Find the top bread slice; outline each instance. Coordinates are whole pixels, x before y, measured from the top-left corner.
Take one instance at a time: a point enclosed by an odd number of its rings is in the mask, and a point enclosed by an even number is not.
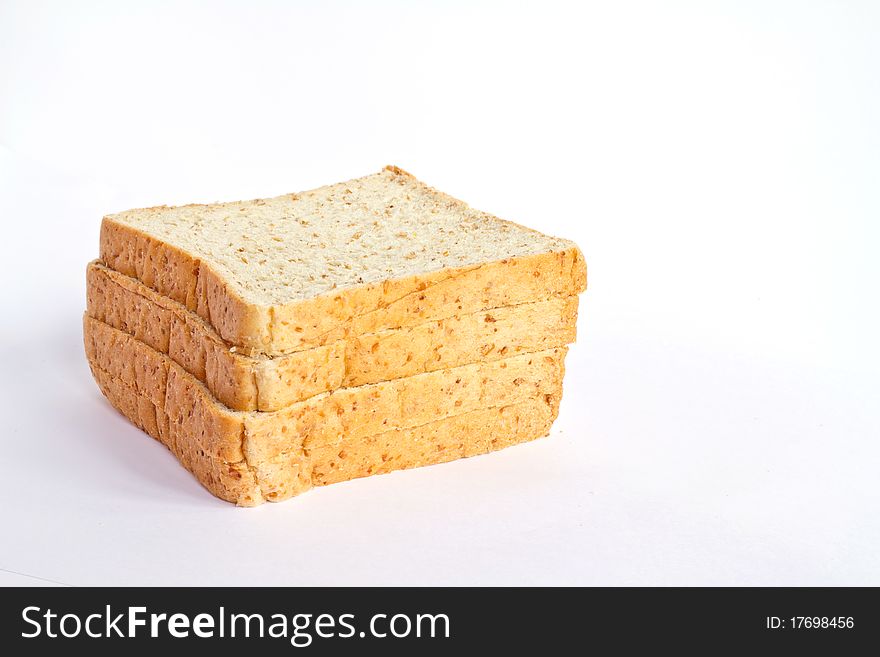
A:
[[[302,193],[252,201],[133,210],[104,217],[101,232],[101,260],[108,266],[181,303],[210,323],[223,339],[249,353],[272,356],[331,343],[346,336],[410,326],[427,321],[504,306],[578,294],[587,286],[584,259],[574,243],[548,236],[476,210],[425,185],[397,167],[387,167],[379,173]]]

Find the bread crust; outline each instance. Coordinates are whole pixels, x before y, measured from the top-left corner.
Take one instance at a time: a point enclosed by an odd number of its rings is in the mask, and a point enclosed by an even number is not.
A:
[[[166,443],[185,465],[204,457],[221,464],[238,464],[232,469],[241,476],[261,464],[297,462],[311,451],[345,441],[355,441],[391,430],[411,428],[483,408],[516,404],[532,398],[550,400],[561,393],[566,347],[556,348],[487,363],[474,364],[321,394],[276,412],[243,412],[230,410],[215,399],[202,383],[172,360],[133,337],[85,315],[83,320],[85,349],[95,378],[107,397],[108,379],[137,393],[136,401],[116,391],[113,404],[128,416],[136,417],[137,425],[162,437],[155,414],[139,407],[148,402],[162,411],[169,424]],[[218,466],[210,471],[220,484],[211,479],[212,492],[223,484],[219,473],[236,477]]]
[[[179,303],[161,295],[136,280],[93,261],[86,270],[88,315],[140,340],[157,351],[164,353],[203,383],[219,401],[236,410],[275,411],[323,392],[400,378],[479,361],[486,362],[568,344],[575,340],[578,296],[549,299],[436,320],[401,329],[349,335],[332,343],[273,357],[251,356],[227,344],[208,323]]]
[[[578,294],[586,288],[586,264],[576,245],[490,216],[429,187],[395,166],[380,173],[302,193],[237,203],[135,210],[103,218],[100,241],[101,263],[88,268],[88,310],[84,320],[84,343],[94,378],[113,406],[162,443],[216,496],[243,506],[288,498],[314,486],[477,454],[547,434],[559,408],[567,344],[575,340]]]
[[[265,501],[255,474],[244,460],[228,461],[207,453],[191,433],[191,428],[182,426],[150,397],[98,367],[90,360],[91,371],[99,388],[111,405],[136,426],[167,447],[182,465],[210,492],[218,498],[243,506],[257,506]]]
[[[288,453],[252,465],[244,461],[228,462],[206,453],[189,433],[190,429],[179,424],[148,397],[93,365],[92,370],[100,389],[111,404],[134,424],[167,447],[209,492],[221,499],[246,507],[255,506],[267,501],[282,501],[315,487],[378,474],[444,462],[485,453],[547,435],[558,411],[559,392],[501,407],[481,409],[405,429],[397,429],[355,440],[348,439],[298,454]]]
[[[353,287],[287,304],[265,306],[252,304],[243,299],[210,264],[171,244],[107,216],[101,221],[100,252],[102,262],[114,270],[139,280],[157,292],[182,304],[211,324],[225,341],[258,354],[274,356],[305,348],[323,346],[341,339],[347,334],[360,334],[412,326],[432,320],[543,299],[577,295],[586,288],[586,266],[580,250],[574,246],[565,250],[503,259],[474,266],[445,268],[432,272]]]

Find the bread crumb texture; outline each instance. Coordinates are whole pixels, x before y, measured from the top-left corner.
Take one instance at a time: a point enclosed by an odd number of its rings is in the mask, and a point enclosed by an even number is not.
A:
[[[464,203],[431,188],[397,168],[389,167],[379,173],[305,192],[249,201],[130,210],[106,217],[109,221],[137,229],[206,263],[242,298],[251,304],[270,306],[310,298],[333,291],[450,268],[465,267],[502,259],[572,249],[572,242],[550,237],[469,207]]]
[[[138,210],[105,217],[101,228],[101,261],[110,268],[137,279],[159,293],[182,304],[210,323],[224,340],[253,354],[276,355],[335,342],[343,337],[415,325],[459,314],[581,293],[586,285],[586,267],[581,253],[573,243],[553,238],[474,210],[394,169],[379,174],[297,195],[248,202]]]

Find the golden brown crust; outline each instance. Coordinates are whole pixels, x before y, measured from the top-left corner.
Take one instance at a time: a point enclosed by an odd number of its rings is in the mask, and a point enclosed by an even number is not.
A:
[[[444,462],[497,450],[515,444],[547,435],[558,410],[558,394],[497,408],[481,409],[407,429],[400,429],[368,437],[349,444],[326,446],[310,452],[312,485],[324,485],[375,474],[382,474],[395,470]]]
[[[93,365],[92,370],[99,387],[112,405],[136,425],[164,444],[209,492],[221,499],[243,506],[254,506],[266,501],[281,501],[318,486],[404,469],[444,462],[485,453],[547,435],[558,411],[559,391],[506,406],[481,409],[405,429],[398,429],[358,439],[343,438],[338,443],[300,452],[290,452],[253,464],[243,461],[231,463],[212,456],[199,447],[199,441],[190,434],[190,427],[180,425],[147,397]]]
[[[350,288],[288,304],[271,306],[253,305],[241,298],[209,264],[168,243],[106,216],[102,222],[100,244],[101,260],[111,268],[139,280],[156,291],[184,305],[210,323],[226,342],[267,355],[277,355],[308,347],[325,345],[340,339],[350,332],[357,334],[416,325],[430,320],[553,297],[567,297],[580,293],[586,287],[586,269],[582,254],[575,246],[563,251],[510,258],[468,267],[447,268],[434,272]]]
[[[223,461],[257,463],[289,453],[336,443],[343,437],[356,439],[394,429],[411,427],[481,408],[508,405],[558,391],[564,374],[565,347],[517,356],[490,363],[473,364],[322,394],[275,412],[235,412],[219,403],[201,383],[169,358],[123,332],[84,316],[84,339],[86,352],[92,367],[129,386],[165,412],[173,423],[183,427],[205,452]]]
[[[255,476],[244,461],[228,462],[211,455],[202,449],[195,437],[189,434],[189,429],[173,420],[146,395],[138,392],[135,388],[123,383],[104,370],[92,365],[92,373],[102,392],[111,404],[134,424],[167,447],[187,470],[191,472],[205,488],[218,497],[242,506],[253,506],[263,502],[264,498]]]
[[[162,296],[135,279],[93,262],[87,269],[87,298],[89,315],[140,340],[157,351],[165,353],[206,385],[216,398],[232,409],[275,411],[323,392],[399,378],[480,361],[490,361],[568,344],[575,339],[578,298],[574,296],[544,300],[422,323],[409,328],[351,335],[330,344],[271,358],[249,356],[229,347],[206,322],[179,303]]]
[[[167,354],[185,369],[205,383],[216,397],[229,407],[239,410],[277,410],[289,404],[341,386],[344,368],[345,343],[339,342],[273,359],[250,357],[229,347],[206,322],[180,304],[160,295],[134,279],[93,263],[87,270],[87,307],[90,316],[125,332],[160,352]]]
[[[573,341],[578,295],[586,286],[586,269],[581,253],[572,243],[516,228],[419,183],[401,169],[389,165],[380,180],[369,177],[368,193],[414,183],[440,214],[412,224],[425,241],[437,223],[437,233],[456,236],[418,261],[416,252],[394,255],[391,234],[406,238],[414,232],[389,230],[364,248],[359,244],[301,268],[298,250],[326,249],[296,223],[284,224],[294,231],[277,237],[264,232],[260,217],[273,224],[276,210],[241,215],[243,241],[255,235],[285,243],[275,260],[265,257],[262,242],[251,252],[237,242],[238,229],[215,244],[212,238],[224,227],[206,223],[204,236],[190,241],[173,211],[164,227],[139,229],[154,220],[135,211],[103,218],[100,256],[108,267],[89,267],[89,317],[83,318],[86,349],[94,376],[112,404],[162,443],[215,495],[245,506],[289,497],[314,486],[481,453],[547,434],[559,407],[567,343]],[[491,237],[477,245],[457,230],[485,225],[498,230],[500,248]],[[332,235],[349,216],[339,201],[339,213],[322,214]],[[362,269],[347,275],[338,261],[363,258]],[[323,192],[303,192],[304,208]],[[233,217],[215,215],[222,203],[204,214],[226,222]],[[236,248],[249,257],[233,258],[226,248]],[[401,273],[453,265],[413,276]],[[525,234],[526,247],[507,238]],[[494,260],[504,253],[533,253]],[[291,201],[278,196],[278,208]]]

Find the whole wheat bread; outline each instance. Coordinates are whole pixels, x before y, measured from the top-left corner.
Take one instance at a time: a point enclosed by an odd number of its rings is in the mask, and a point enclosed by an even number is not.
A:
[[[206,322],[179,303],[158,294],[140,282],[94,262],[87,269],[88,315],[139,339],[157,351],[167,354],[177,363],[204,383],[217,399],[234,410],[274,411],[326,391],[395,379],[480,361],[486,362],[569,344],[575,340],[578,297],[574,296],[533,302],[423,323],[413,327],[352,336],[330,344],[275,357],[249,356],[226,344]]]
[[[586,287],[586,270],[582,254],[572,242],[547,236],[474,209],[431,188],[394,166],[376,174],[298,194],[243,202],[132,210],[103,218],[101,234],[101,259],[106,265],[185,305],[212,325],[223,339],[254,354],[277,355],[304,348],[327,345],[349,336],[418,325],[432,320],[539,300],[576,295]]]
[[[283,455],[252,465],[245,461],[228,462],[213,456],[201,449],[190,426],[180,422],[148,397],[92,365],[96,381],[109,402],[135,425],[166,446],[178,460],[212,495],[241,506],[255,506],[267,501],[280,501],[314,487],[404,469],[445,462],[485,453],[547,435],[558,410],[558,395],[548,395],[505,406],[480,409],[405,429],[390,430],[357,440],[342,439],[340,443]]]
[[[565,347],[507,358],[494,362],[473,364],[321,394],[276,412],[236,412],[219,403],[202,383],[166,356],[133,337],[85,315],[84,320],[84,343],[94,377],[112,404],[149,433],[162,439],[161,423],[168,424],[173,437],[163,441],[209,490],[221,497],[245,505],[292,496],[314,484],[314,461],[310,460],[313,451],[341,444],[356,445],[372,436],[398,430],[404,431],[456,416],[486,410],[480,421],[492,424],[494,416],[489,410],[531,402],[553,410],[551,414],[529,410],[529,416],[544,418],[535,425],[542,429],[514,433],[509,440],[524,440],[544,434],[555,416],[564,370]],[[219,475],[240,481],[247,475],[262,492],[258,499],[250,486],[244,493]],[[468,444],[483,444],[480,435],[473,435]],[[500,441],[505,437],[500,428],[494,434]],[[373,452],[361,449],[361,459]]]

